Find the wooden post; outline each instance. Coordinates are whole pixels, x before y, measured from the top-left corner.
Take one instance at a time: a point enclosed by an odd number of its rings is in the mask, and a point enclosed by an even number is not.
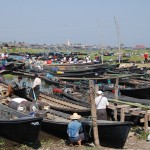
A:
[[[119,100],[118,99],[118,90],[119,78],[116,78],[115,91],[115,99]]]
[[[150,111],[150,110],[146,110],[144,120],[144,131],[147,132],[148,132],[148,122],[149,118],[148,120],[150,113],[149,115]]]
[[[98,93],[99,87],[97,83],[95,86],[95,98],[97,94],[96,95],[97,91]]]
[[[120,121],[123,122],[124,122],[125,118],[125,111],[124,113],[125,109],[126,108],[121,108],[121,114]]]
[[[90,92],[91,107],[92,122],[93,128],[94,142],[96,146],[96,147],[100,147],[99,141],[99,137],[97,123],[96,107],[95,102],[95,91],[94,84],[93,80],[89,80]]]
[[[117,120],[117,109],[114,109],[114,118],[116,122]]]
[[[76,85],[73,85],[73,90],[75,93],[76,89]]]

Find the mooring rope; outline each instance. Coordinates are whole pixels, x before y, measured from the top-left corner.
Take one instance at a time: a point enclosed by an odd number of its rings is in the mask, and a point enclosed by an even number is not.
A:
[[[98,118],[96,117],[89,116],[85,116],[83,117],[89,119],[87,120],[92,122],[91,123],[90,125],[89,123],[90,127],[88,134],[90,138],[91,136],[92,129],[93,127],[93,123],[92,125],[93,118]]]

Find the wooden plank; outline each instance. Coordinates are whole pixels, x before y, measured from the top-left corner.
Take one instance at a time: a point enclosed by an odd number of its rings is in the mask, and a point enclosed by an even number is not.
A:
[[[114,118],[116,122],[117,120],[117,109],[115,109],[114,112]]]
[[[116,106],[109,104],[107,108],[110,109],[114,110],[115,108],[116,110]]]
[[[118,90],[119,78],[117,76],[115,86],[115,99],[119,100],[118,99]]]
[[[145,115],[147,115],[147,121],[150,121],[150,113],[148,113],[149,111],[150,110],[146,111]],[[140,120],[141,124],[143,122],[145,122],[145,118],[141,118]]]
[[[139,111],[143,108],[129,108],[129,111]]]
[[[142,123],[146,120],[143,118],[141,118],[140,121]],[[148,121],[150,121],[150,115],[148,118]]]
[[[144,119],[144,131],[147,132],[148,130],[148,115],[147,111],[146,111]]]
[[[120,109],[123,108],[129,108],[131,106],[127,105],[118,105],[115,107],[119,109],[120,107]]]
[[[150,106],[143,105],[139,103],[126,102],[124,101],[113,99],[108,99],[109,102],[117,103],[124,104],[132,106],[141,108],[148,109],[150,110]]]
[[[96,147],[100,147],[99,141],[99,137],[97,123],[96,107],[95,102],[95,94],[94,83],[91,79],[89,82],[90,93],[91,107],[92,122],[93,127],[94,141],[96,142],[94,142],[96,146]]]
[[[129,113],[132,115],[136,115],[145,114],[147,112],[143,111],[133,111]]]
[[[150,110],[147,110],[147,113],[150,114]]]
[[[110,79],[122,78],[127,77],[135,76],[139,76],[139,74],[125,75],[119,76],[118,74],[115,76],[114,76],[110,74],[109,77],[103,77],[105,78],[101,77],[87,78],[82,77],[84,78],[72,77],[61,77],[57,76],[57,78],[71,80],[97,80]]]
[[[124,122],[125,118],[125,115],[124,108],[121,108],[121,116],[120,121],[123,122]]]

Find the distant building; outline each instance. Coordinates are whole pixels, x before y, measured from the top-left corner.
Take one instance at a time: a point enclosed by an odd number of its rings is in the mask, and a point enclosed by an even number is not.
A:
[[[144,49],[147,48],[143,45],[136,45],[134,49]]]

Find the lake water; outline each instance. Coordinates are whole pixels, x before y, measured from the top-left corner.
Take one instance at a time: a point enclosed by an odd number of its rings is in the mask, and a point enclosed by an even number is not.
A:
[[[1,76],[4,82],[8,83],[13,80],[18,78],[18,75],[4,74],[6,75],[3,75]],[[23,78],[21,82],[23,83],[23,81],[26,85],[26,87],[32,87],[34,79],[26,76],[22,76]],[[48,84],[46,84],[43,80],[41,86],[41,91],[44,91],[42,92],[47,91],[49,90],[47,89],[51,86]]]

